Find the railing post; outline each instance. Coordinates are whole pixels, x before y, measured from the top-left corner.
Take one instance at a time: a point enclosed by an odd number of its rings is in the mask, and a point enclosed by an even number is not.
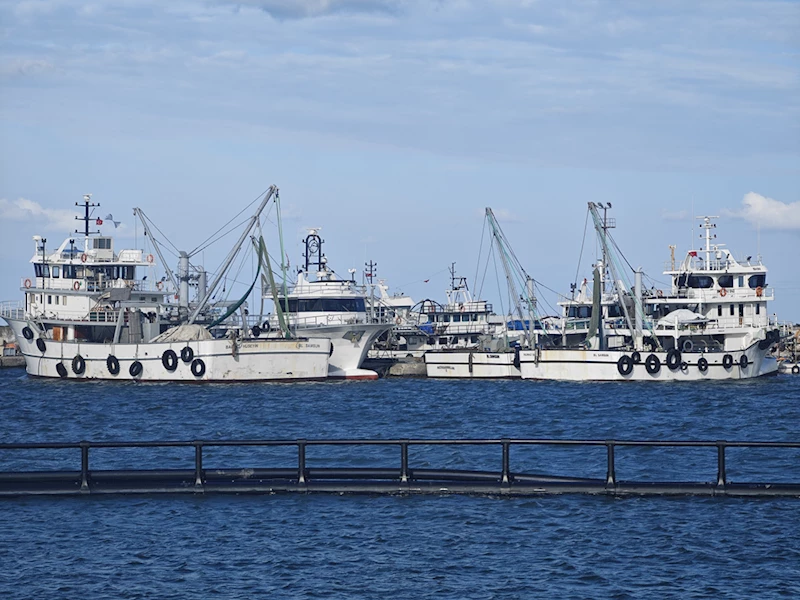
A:
[[[615,444],[613,440],[606,440],[607,454],[607,466],[606,487],[616,487],[615,462]]]
[[[306,463],[306,440],[302,439],[297,441],[298,447],[298,484],[303,485],[306,483],[305,477]]]
[[[502,447],[502,473],[501,482],[503,486],[508,486],[510,482],[510,439],[501,439]]]
[[[89,476],[89,443],[85,441],[80,442],[81,454],[81,481],[80,490],[88,492],[89,488],[88,478]]]
[[[203,485],[203,461],[202,452],[203,444],[199,441],[194,441],[195,453],[195,487],[200,489]]]
[[[400,443],[401,449],[401,466],[400,479],[401,483],[407,483],[409,478],[408,471],[408,447],[409,445],[407,440],[405,440]]]
[[[717,487],[725,488],[727,476],[726,475],[725,454],[726,442],[720,439],[717,443],[717,456],[718,462],[717,483]]]

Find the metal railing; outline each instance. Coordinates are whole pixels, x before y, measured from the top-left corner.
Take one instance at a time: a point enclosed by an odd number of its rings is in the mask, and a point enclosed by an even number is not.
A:
[[[0,471],[0,495],[89,493],[202,492],[236,492],[315,491],[376,493],[380,492],[475,493],[502,493],[524,495],[547,493],[642,494],[675,494],[753,496],[800,495],[800,473],[793,473],[793,483],[732,482],[727,478],[727,449],[738,448],[800,449],[800,442],[670,441],[515,439],[497,439],[251,440],[148,441],[134,442],[108,441],[65,443],[0,443],[0,462],[7,457],[9,451],[50,450],[80,450],[80,468],[72,471]],[[707,448],[716,456],[716,478],[712,481],[665,482],[624,480],[617,477],[616,453],[619,448],[654,448]],[[601,477],[562,476],[525,473],[512,469],[511,449],[525,447],[559,447],[605,448],[605,474]],[[90,468],[90,452],[99,449],[130,449],[135,448],[192,448],[195,463],[183,469],[94,470]],[[497,470],[458,470],[443,468],[417,468],[410,465],[409,448],[422,446],[476,446],[497,448]],[[244,468],[208,469],[204,467],[205,449],[224,447],[248,448],[259,447],[294,447],[296,454],[295,462],[278,468]],[[395,466],[314,468],[308,465],[307,450],[311,447],[396,447],[398,462]],[[800,471],[800,462],[794,460],[793,465]]]

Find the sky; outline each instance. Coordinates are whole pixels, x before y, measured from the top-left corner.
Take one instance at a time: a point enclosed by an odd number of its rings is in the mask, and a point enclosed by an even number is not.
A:
[[[781,321],[800,321],[800,3],[794,0],[667,0],[660,2],[584,0],[172,0],[3,0],[0,11],[0,300],[21,300],[20,281],[31,274],[32,234],[43,235],[56,246],[72,229],[75,205],[86,192],[118,221],[116,248],[142,245],[141,228],[135,225],[131,208],[139,206],[179,248],[193,249],[273,183],[280,187],[287,249],[294,265],[299,263],[305,227],[320,227],[330,264],[342,275],[372,259],[391,290],[443,302],[452,261],[474,289],[485,207],[492,208],[526,271],[551,289],[568,294],[570,282],[588,276],[597,248],[590,236],[581,255],[587,202],[612,202],[616,241],[632,265],[643,267],[656,287],[667,287],[662,273],[673,243],[679,256],[700,243],[695,215],[719,215],[717,235],[738,257],[762,255],[776,298],[770,309]],[[207,269],[214,270],[234,241],[230,236],[201,255]],[[497,286],[484,286],[480,294],[497,303]]]

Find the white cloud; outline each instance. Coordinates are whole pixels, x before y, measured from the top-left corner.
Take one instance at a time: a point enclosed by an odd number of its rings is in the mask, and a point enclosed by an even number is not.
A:
[[[315,17],[338,13],[388,13],[394,12],[402,5],[402,0],[218,0],[238,6],[249,6],[258,8],[277,18],[289,19]]]
[[[800,230],[800,201],[787,204],[754,192],[748,192],[742,200],[743,209],[729,212],[732,215],[746,220],[765,229]]]
[[[34,201],[24,198],[11,201],[0,197],[0,220],[18,222],[25,222],[34,224],[43,228],[42,230],[67,232],[75,229],[75,216],[73,212],[68,210],[46,208]],[[32,235],[38,232],[31,230]]]

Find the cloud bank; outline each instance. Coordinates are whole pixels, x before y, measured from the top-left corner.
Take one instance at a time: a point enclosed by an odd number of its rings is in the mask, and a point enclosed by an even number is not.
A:
[[[745,219],[749,222],[764,229],[785,230],[795,230],[800,231],[800,201],[788,204],[762,195],[755,192],[748,192],[742,200],[743,209],[732,212],[733,216]]]
[[[7,222],[25,222],[35,224],[46,231],[58,231],[65,232],[73,230],[76,226],[74,213],[68,210],[46,208],[34,201],[24,198],[11,201],[0,197],[0,220]],[[31,230],[31,236],[37,231]]]
[[[260,9],[278,19],[294,19],[309,18],[341,13],[394,13],[403,2],[399,0],[221,0],[219,1],[241,7],[252,7]]]

